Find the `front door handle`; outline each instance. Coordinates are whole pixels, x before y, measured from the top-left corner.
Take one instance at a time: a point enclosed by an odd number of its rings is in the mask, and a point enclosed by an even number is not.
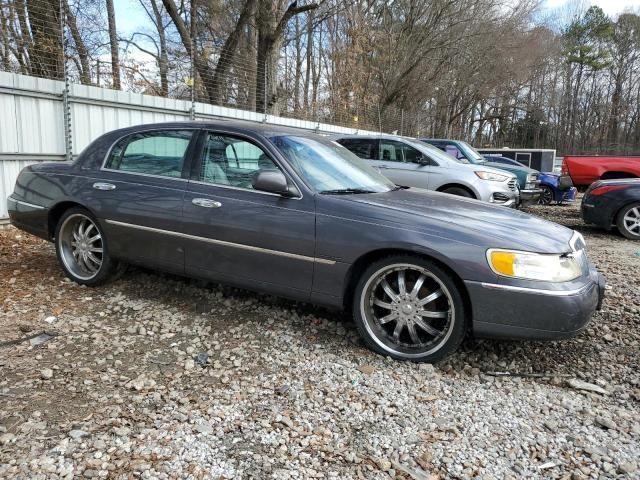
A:
[[[102,182],[97,182],[93,184],[93,188],[99,190],[106,190],[104,191],[113,190],[117,188],[114,184]]]
[[[200,198],[195,198],[192,200],[192,204],[198,206],[208,208],[218,208],[222,206],[222,203],[221,203],[217,201],[208,199]]]

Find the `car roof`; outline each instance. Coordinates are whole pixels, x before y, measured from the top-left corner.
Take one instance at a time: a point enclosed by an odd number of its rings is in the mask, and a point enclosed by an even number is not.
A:
[[[420,141],[414,138],[396,135],[388,134],[343,134],[345,135],[337,134],[332,134],[329,138],[336,139],[375,139],[394,140],[398,140],[411,141],[413,142]]]
[[[221,118],[219,119],[191,121],[192,120],[143,124],[122,128],[109,133],[117,132],[122,133],[159,129],[187,128],[191,129],[196,128],[207,129],[205,128],[226,129],[231,129],[240,132],[244,131],[251,132],[267,137],[279,135],[315,136],[320,134],[303,129],[278,125],[248,121]]]

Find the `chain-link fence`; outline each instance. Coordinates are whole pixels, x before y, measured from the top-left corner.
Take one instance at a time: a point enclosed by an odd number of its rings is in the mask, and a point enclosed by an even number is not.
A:
[[[310,121],[381,132],[418,135],[420,122],[402,110],[382,105],[367,98],[358,98],[351,92],[337,94],[323,72],[327,67],[320,63],[325,60],[318,53],[319,46],[307,45],[309,51],[294,52],[286,46],[292,37],[286,30],[280,38],[267,41],[259,37],[263,34],[251,22],[224,35],[214,32],[219,25],[211,25],[212,19],[230,18],[234,15],[215,15],[210,2],[202,0],[180,1],[166,0],[0,0],[0,70],[50,79],[204,103]],[[65,119],[68,123],[68,102],[65,101]],[[246,12],[241,10],[238,25]]]

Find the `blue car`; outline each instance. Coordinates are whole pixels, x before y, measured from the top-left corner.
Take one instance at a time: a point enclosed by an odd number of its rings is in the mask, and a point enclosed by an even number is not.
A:
[[[540,187],[543,191],[538,203],[544,205],[549,205],[554,203],[559,205],[563,203],[571,203],[575,201],[577,192],[577,188],[573,186],[572,180],[569,176],[551,172],[541,172],[539,177],[540,183]]]
[[[537,204],[548,205],[553,203],[558,204],[566,203],[571,203],[575,201],[577,190],[573,185],[571,177],[552,172],[540,172],[538,179],[540,183],[539,187],[542,191]],[[523,166],[520,162],[506,157],[493,155],[485,155],[486,160],[496,163],[500,163],[504,165]]]

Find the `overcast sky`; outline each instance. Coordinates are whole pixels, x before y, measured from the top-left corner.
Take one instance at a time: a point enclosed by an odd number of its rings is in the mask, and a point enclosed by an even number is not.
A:
[[[640,13],[640,0],[584,0],[585,5],[596,5],[603,9],[605,13],[614,18],[618,15],[626,10],[632,11],[636,13]],[[571,3],[576,3],[576,0],[544,0],[543,5],[550,9],[554,9],[564,7]]]
[[[149,28],[150,24],[149,19],[137,0],[114,0],[114,5],[116,14],[118,31],[123,35],[138,31],[141,23]],[[614,18],[625,10],[630,10],[640,14],[640,0],[543,0],[542,4],[543,10],[553,10],[573,4],[574,5],[582,3],[587,6],[592,5],[598,5],[610,16]]]

